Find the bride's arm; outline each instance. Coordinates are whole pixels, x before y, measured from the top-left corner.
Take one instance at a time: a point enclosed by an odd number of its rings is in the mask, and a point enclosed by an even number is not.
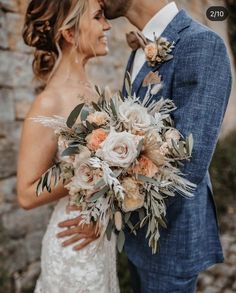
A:
[[[55,101],[55,96],[53,97],[49,95],[41,94],[35,100],[25,119],[22,132],[18,159],[17,176],[17,195],[20,206],[25,209],[31,209],[56,200],[67,195],[69,191],[64,188],[62,183],[60,182],[56,188],[52,189],[51,194],[45,190],[38,198],[36,195],[36,187],[41,176],[44,172],[54,164],[53,160],[57,151],[57,140],[53,130],[31,120],[30,117],[59,115],[60,111],[60,103]]]

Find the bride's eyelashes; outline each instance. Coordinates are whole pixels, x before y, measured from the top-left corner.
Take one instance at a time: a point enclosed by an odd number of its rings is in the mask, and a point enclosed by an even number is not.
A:
[[[101,9],[100,11],[99,11],[95,14],[94,19],[99,20],[103,18],[105,18],[104,13]]]

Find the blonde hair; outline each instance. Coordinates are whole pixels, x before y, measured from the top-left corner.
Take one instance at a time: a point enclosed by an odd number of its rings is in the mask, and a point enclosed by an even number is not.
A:
[[[62,46],[63,42],[62,31],[68,29],[73,29],[75,33],[75,46],[78,46],[79,25],[81,17],[87,9],[88,4],[88,0],[40,0],[42,1],[35,0],[31,0],[28,6],[25,17],[25,21],[22,34],[24,41],[28,46],[35,47],[34,58],[32,66],[35,77],[46,82],[50,79],[58,66],[62,57]]]

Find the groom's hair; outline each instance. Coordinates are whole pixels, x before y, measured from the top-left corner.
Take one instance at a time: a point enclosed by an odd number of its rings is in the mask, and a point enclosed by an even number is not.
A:
[[[117,18],[123,16],[125,16],[131,5],[133,1],[134,0],[103,0],[104,2],[104,9],[106,18],[111,19]]]

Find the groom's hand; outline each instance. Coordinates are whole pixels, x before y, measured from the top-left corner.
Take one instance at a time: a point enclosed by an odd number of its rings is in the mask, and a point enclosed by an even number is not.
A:
[[[68,220],[62,222],[57,225],[61,228],[65,228],[67,229],[57,234],[57,238],[62,238],[71,236],[71,237],[63,242],[62,241],[62,246],[66,247],[67,246],[74,244],[83,239],[83,241],[79,244],[74,246],[73,249],[74,250],[78,251],[85,247],[92,242],[98,238],[99,236],[97,228],[97,224],[95,223],[79,225],[81,220],[81,216],[78,216],[78,217]],[[72,211],[79,210],[77,207],[67,207],[68,212]]]

